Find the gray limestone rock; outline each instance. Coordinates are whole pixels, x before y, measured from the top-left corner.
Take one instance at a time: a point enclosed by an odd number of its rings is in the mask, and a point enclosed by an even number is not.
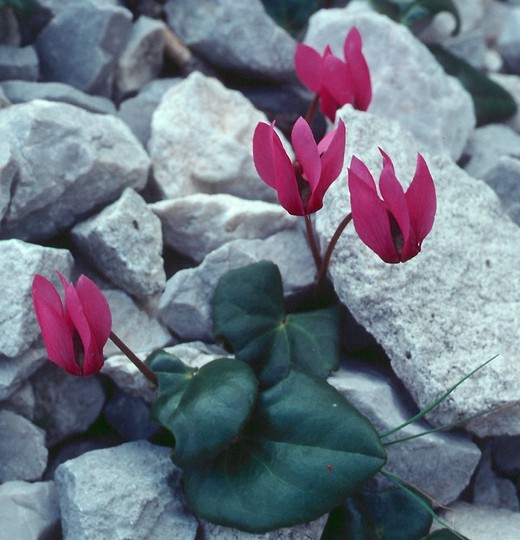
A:
[[[53,481],[31,483],[20,481],[5,482],[0,487],[0,523],[2,523],[2,535],[5,539],[28,540],[32,539],[41,540],[60,537],[60,513],[56,488]]]
[[[151,136],[148,146],[153,165],[155,179],[163,198],[173,198],[198,193],[226,193],[249,199],[275,200],[275,191],[260,180],[253,163],[252,148],[252,139],[257,123],[266,120],[265,115],[259,111],[239,92],[227,89],[216,79],[195,72],[169,90],[153,114]]]
[[[85,92],[110,97],[118,58],[124,47],[131,28],[131,12],[121,7],[83,2],[78,5],[73,5],[57,14],[37,37],[36,46],[41,64],[41,70],[44,81],[56,81],[65,83]]]
[[[163,347],[171,343],[171,337],[168,331],[161,325],[157,319],[140,306],[136,304],[132,298],[122,291],[109,289],[103,292],[109,303],[112,315],[112,327],[114,332],[136,353],[150,351],[154,349]],[[111,356],[120,353],[119,349],[109,340],[104,349],[105,356]]]
[[[475,130],[470,137],[464,152],[465,159],[464,168],[467,173],[476,178],[480,179],[484,179],[490,170],[494,168],[503,156],[512,156],[520,159],[520,135],[507,126],[499,124],[491,124],[489,125],[480,127]]]
[[[9,208],[12,187],[18,173],[18,169],[17,164],[11,152],[9,145],[5,140],[0,143],[0,222],[7,212]]]
[[[314,279],[315,271],[313,260],[303,232],[297,229],[279,232],[265,240],[235,240],[210,253],[198,267],[179,271],[169,279],[159,305],[161,320],[178,336],[184,340],[193,340],[212,341],[214,338],[212,330],[211,309],[211,301],[219,278],[229,270],[242,267],[263,260],[271,260],[279,266],[284,285],[284,291],[286,295],[298,293],[311,285]]]
[[[511,9],[498,37],[497,44],[497,48],[503,58],[505,66],[507,67],[510,72],[520,75],[520,34],[518,31],[520,24],[520,6]]]
[[[67,84],[56,82],[36,82],[16,80],[11,80],[0,83],[0,87],[4,92],[8,99],[13,103],[22,103],[38,99],[68,103],[86,110],[90,112],[106,114],[116,114],[116,109],[112,102],[108,99],[100,96],[95,96],[89,95]]]
[[[140,16],[133,25],[126,45],[118,60],[115,80],[116,94],[119,99],[140,90],[144,85],[157,77],[162,67],[164,46],[165,42],[164,35],[164,22],[144,16]]]
[[[43,247],[18,240],[1,240],[0,245],[0,285],[3,292],[0,297],[0,354],[9,357],[16,357],[27,351],[39,335],[40,331],[34,314],[32,300],[32,281],[36,273],[42,274],[58,286],[59,280],[55,270],[61,271],[69,280],[73,262],[72,256],[67,250]]]
[[[24,353],[17,357],[11,358],[0,355],[0,401],[7,400],[16,394],[24,384],[26,380],[44,364],[47,358],[45,349],[41,343],[38,347],[34,346]]]
[[[6,409],[16,413],[31,421],[34,421],[35,399],[34,390],[30,381],[25,381],[11,396],[8,400],[2,402],[1,406]]]
[[[105,208],[98,214],[74,226],[71,232],[73,241],[80,251],[100,273],[110,280],[114,285],[139,298],[150,296],[163,291],[166,281],[162,257],[162,236],[160,220],[149,208],[143,198],[132,189],[127,188],[118,200]]]
[[[458,532],[471,540],[488,540],[492,539],[509,540],[517,540],[520,527],[520,513],[505,509],[499,509],[483,505],[474,505],[464,502],[458,502],[449,507],[451,508],[440,513],[440,517]],[[435,521],[431,531],[433,531],[443,527]]]
[[[146,185],[150,161],[147,154],[126,125],[115,116],[94,114],[68,104],[37,100],[27,103],[15,105],[0,110],[0,140],[9,140],[12,156],[19,170],[11,185],[11,196],[8,209],[0,225],[0,236],[37,240],[49,238],[64,230],[100,205],[113,202],[127,186],[140,189]]]
[[[224,194],[196,194],[155,203],[150,206],[161,220],[164,240],[165,244],[200,263],[208,253],[234,239],[264,239],[276,233],[296,226],[297,218],[288,214],[280,205],[259,201],[247,200]]]
[[[40,479],[47,465],[48,452],[45,443],[45,432],[25,418],[10,411],[0,409],[0,452],[0,483],[16,480],[33,481]]]
[[[493,471],[492,454],[491,450],[488,445],[484,450],[481,461],[476,471],[473,481],[473,503],[479,505],[484,505],[507,509],[518,512],[520,507],[515,485],[510,479],[500,477]]]
[[[386,447],[388,459],[385,469],[396,474],[413,485],[423,490],[442,504],[448,504],[454,501],[467,486],[479,461],[481,453],[477,446],[466,436],[447,433],[431,433],[401,443],[397,443]],[[415,415],[415,412],[403,398],[394,382],[383,374],[359,362],[347,361],[340,369],[329,378],[328,382],[344,395],[346,399],[371,421],[378,432],[383,433],[403,424]],[[419,421],[404,428],[384,440],[385,442],[417,435],[432,428],[424,421]]]
[[[511,218],[515,223],[520,224],[520,151],[517,158],[503,155],[489,171],[483,176],[483,180],[496,192],[502,203],[504,210]]]
[[[172,536],[184,540],[195,540],[198,524],[194,516],[186,511],[180,486],[180,470],[174,466],[170,459],[171,449],[152,445],[145,441],[136,441],[112,448],[93,451],[59,465],[55,475],[61,509],[64,540],[97,540],[101,538],[135,538],[151,540],[163,540]]]
[[[209,63],[221,68],[271,79],[290,79],[294,73],[293,60],[295,45],[294,39],[268,16],[260,0],[238,3],[231,0],[206,0],[198,2],[187,0],[169,0],[165,6],[168,24],[186,45]]]
[[[14,11],[8,7],[0,7],[0,44],[2,45],[19,46],[21,41],[18,22]]]
[[[262,534],[249,533],[223,526],[211,523],[204,520],[200,520],[200,528],[203,532],[203,536],[204,540],[317,540],[321,538],[328,516],[329,515],[325,515],[311,522],[297,525],[293,527],[278,529]]]
[[[31,378],[34,390],[36,403],[35,412],[35,422],[45,426],[47,443],[49,447],[72,435],[83,433],[97,418],[105,402],[105,394],[99,379],[95,377],[77,377],[70,375],[49,361]]]
[[[475,125],[475,117],[472,99],[459,81],[447,75],[425,46],[413,36],[407,28],[382,15],[371,13],[354,15],[343,9],[319,10],[312,16],[304,42],[322,52],[328,43],[336,55],[343,59],[342,46],[348,30],[355,25],[363,37],[363,50],[371,73],[373,96],[369,111],[382,117],[397,120],[416,137],[416,150],[434,153],[444,153],[457,160],[460,156],[467,140]],[[347,124],[348,145],[353,141]]]
[[[0,45],[0,81],[12,79],[17,79],[29,81],[37,81],[39,73],[39,66],[38,57],[33,46],[29,45],[24,47],[18,47],[7,45]]]
[[[390,357],[393,369],[421,408],[430,404],[446,390],[493,356],[499,355],[490,365],[464,382],[451,396],[428,416],[434,425],[445,425],[494,408],[499,410],[469,422],[465,427],[481,436],[519,434],[520,430],[518,410],[520,369],[514,360],[518,354],[517,330],[519,321],[520,285],[520,254],[516,247],[520,242],[520,229],[506,216],[495,194],[484,182],[471,178],[446,156],[434,158],[426,156],[436,186],[437,194],[437,213],[432,232],[425,240],[421,254],[404,264],[391,265],[385,263],[359,240],[352,227],[342,235],[332,259],[329,273],[339,298],[346,304],[356,320],[370,332]],[[377,177],[381,166],[380,146],[393,158],[397,175],[406,187],[415,171],[417,142],[396,123],[345,107],[341,115],[349,129],[346,163],[350,163],[352,153],[359,157]],[[317,214],[318,236],[329,238],[349,207],[349,197],[345,172],[326,194],[324,210]]]
[[[170,89],[173,85],[177,84],[183,79],[177,78],[169,78],[165,79],[157,79],[145,85],[135,97],[128,98],[120,104],[118,115],[130,128],[145,147],[149,140],[151,132],[151,125],[153,113],[157,107],[166,91]]]

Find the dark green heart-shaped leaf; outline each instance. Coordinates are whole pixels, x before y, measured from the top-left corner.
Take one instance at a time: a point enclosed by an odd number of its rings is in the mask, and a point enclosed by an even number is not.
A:
[[[416,540],[427,534],[431,527],[432,519],[429,502],[423,498],[423,505],[399,488],[392,488],[384,491],[364,491],[348,498],[344,505],[332,512],[321,540],[340,540],[346,538],[353,540]],[[416,494],[418,498],[422,496]]]
[[[368,420],[349,404],[341,394],[323,380],[298,370],[292,370],[286,378],[260,394],[251,420],[239,439],[214,460],[184,471],[185,493],[190,506],[197,515],[213,522],[253,532],[262,532],[315,519],[342,503],[346,498],[359,490],[364,483],[384,465],[386,456],[378,435]]]
[[[438,13],[447,12],[454,16],[455,22],[455,27],[451,35],[459,34],[461,21],[459,12],[452,0],[417,0],[411,3],[401,16],[400,21],[407,26],[412,26],[418,23],[429,23]]]
[[[506,119],[516,113],[517,109],[517,105],[513,97],[504,89],[499,85],[487,77],[462,59],[450,53],[440,46],[436,45],[429,46],[431,51],[447,73],[458,78],[466,89],[471,94],[474,104],[478,125],[499,122]]]
[[[324,2],[323,0],[262,0],[265,10],[276,22],[280,26],[293,35],[298,34],[306,25],[310,16],[319,9],[321,8]]]
[[[256,399],[258,383],[251,368],[245,363],[229,358],[223,358],[212,361],[198,370],[184,367],[184,371],[179,366],[179,360],[173,357],[169,359],[164,352],[151,362],[151,366],[157,373],[160,386],[159,396],[152,408],[152,417],[170,431],[175,436],[175,446],[172,453],[172,462],[181,467],[197,464],[216,456],[233,441],[249,418]],[[172,372],[166,372],[169,365]]]
[[[394,20],[412,27],[419,23],[423,25],[430,22],[437,13],[444,12],[448,12],[454,16],[456,26],[453,32],[454,35],[459,32],[461,22],[460,15],[456,6],[452,0],[371,0],[373,7],[378,11],[388,16]]]
[[[232,346],[237,358],[251,365],[263,385],[270,386],[286,376],[292,366],[299,366],[316,375],[325,378],[339,366],[339,345],[340,323],[339,310],[335,307],[286,315],[285,311],[281,276],[277,266],[270,262],[264,261],[239,269],[230,271],[221,278],[217,286],[213,300],[213,310],[214,330],[216,335],[225,337]]]

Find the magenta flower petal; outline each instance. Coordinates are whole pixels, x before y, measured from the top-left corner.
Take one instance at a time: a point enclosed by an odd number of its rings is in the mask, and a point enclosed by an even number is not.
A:
[[[339,120],[337,128],[325,136],[318,145],[318,150],[321,154],[321,175],[320,182],[315,191],[313,192],[308,204],[308,209],[312,211],[316,211],[322,207],[323,202],[323,198],[330,186],[338,177],[343,167],[346,141],[346,130],[343,121]]]
[[[77,295],[84,312],[86,318],[89,322],[92,333],[96,344],[99,351],[102,351],[104,346],[109,338],[112,326],[112,320],[110,308],[107,300],[95,283],[85,276],[81,275],[78,280],[76,287]]]
[[[72,339],[73,330],[71,324],[65,317],[62,301],[56,289],[52,283],[42,276],[37,274],[33,279],[32,290],[33,303],[37,320],[40,327],[49,360],[66,370],[66,371],[75,375],[80,375],[80,369],[74,361],[74,353]]]
[[[253,159],[256,170],[263,181],[271,187],[276,189],[276,174],[274,156],[274,144],[273,139],[278,136],[274,130],[274,124],[270,125],[262,122],[256,126],[253,137]]]
[[[80,376],[93,374],[99,371],[103,365],[103,348],[111,331],[111,316],[107,301],[94,283],[84,276],[80,277],[78,284],[79,292],[72,284],[68,283],[61,273],[58,273],[65,290],[65,302],[63,306],[59,293],[52,284],[42,276],[36,275],[33,281],[33,301],[37,318],[47,350],[48,358],[71,374]]]
[[[388,155],[379,149],[383,157],[383,169],[380,176],[379,185],[381,193],[390,213],[397,223],[399,227],[399,231],[393,231],[394,243],[397,249],[401,249],[409,243],[410,233],[410,219],[404,191],[396,177],[394,167],[392,162]],[[401,236],[399,239],[399,232]]]
[[[413,179],[405,195],[409,211],[411,225],[415,232],[417,241],[420,244],[429,233],[433,226],[436,210],[436,194],[434,182],[428,167],[422,155],[418,154],[416,169]]]
[[[354,89],[354,85],[351,79],[351,73],[347,66],[343,61],[332,55],[325,58],[324,63],[324,81],[322,87],[328,91],[335,101],[337,109],[348,103],[353,103],[355,98]]]
[[[355,97],[353,103],[354,107],[359,110],[366,111],[372,99],[372,90],[370,74],[367,62],[362,52],[362,39],[358,29],[354,26],[349,32],[345,40],[343,50],[345,59],[350,73],[349,78],[353,91]]]
[[[304,44],[297,44],[295,51],[295,55],[294,59],[296,72],[301,82],[310,90],[315,93],[319,93],[322,82],[323,62],[322,56],[314,49]]]
[[[378,195],[373,177],[365,164],[353,155],[348,174],[348,183],[351,199],[351,208],[354,227],[361,240],[385,262],[394,263],[399,261],[398,255],[395,249],[391,233],[389,216],[385,205]]]
[[[315,190],[320,180],[321,167],[320,158],[315,140],[310,127],[306,121],[301,117],[299,117],[293,127],[291,134],[291,140],[297,159],[301,166],[304,178],[308,181],[311,191]]]
[[[259,175],[268,185],[276,190],[281,205],[292,215],[304,215],[305,211],[304,206],[299,193],[298,186],[292,162],[284,149],[281,141],[274,129],[274,122],[270,125],[263,123],[259,123],[255,130],[253,138],[253,157],[255,166]]]

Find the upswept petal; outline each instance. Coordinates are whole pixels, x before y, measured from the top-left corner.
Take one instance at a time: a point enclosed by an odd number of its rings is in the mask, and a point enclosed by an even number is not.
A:
[[[301,43],[296,46],[294,60],[296,72],[301,82],[310,90],[315,93],[319,93],[322,82],[323,70],[323,58],[319,53],[310,46]]]
[[[390,230],[390,222],[385,204],[379,197],[377,193],[374,180],[366,165],[353,155],[348,174],[348,184],[351,197],[351,208],[354,227],[360,239],[384,261],[390,263],[400,262],[394,245]]]
[[[354,100],[354,85],[351,79],[351,73],[346,64],[342,60],[332,55],[328,55],[324,61],[324,75],[322,89],[326,89],[336,102],[336,108],[339,108],[347,103],[352,103]]]
[[[103,294],[95,284],[86,275],[81,275],[78,280],[76,287],[77,294],[85,315],[88,321],[98,350],[102,353],[104,346],[109,338],[112,326],[112,320],[110,308],[107,300]]]
[[[415,232],[417,242],[420,245],[424,239],[431,230],[433,225],[436,211],[436,192],[434,182],[428,167],[422,155],[418,153],[416,168],[413,179],[405,195],[409,213],[411,226]]]
[[[276,176],[273,143],[273,139],[278,136],[274,130],[274,121],[271,125],[261,122],[256,126],[253,137],[253,159],[255,167],[261,179],[271,187],[276,188]]]
[[[323,198],[326,192],[339,175],[343,167],[346,141],[346,127],[340,118],[337,128],[324,137],[318,146],[318,150],[321,154],[321,176],[320,181],[316,189],[313,193],[308,203],[308,211],[314,212],[320,209],[323,203]]]
[[[324,85],[322,88],[320,94],[320,109],[323,115],[327,117],[333,123],[335,119],[336,112],[340,106],[333,96],[330,93]]]
[[[80,363],[80,370],[83,375],[89,375],[98,371],[103,366],[103,356],[99,352],[95,342],[87,319],[75,288],[71,283],[67,287],[65,295],[65,302],[66,310],[82,343],[84,355],[81,359],[76,353],[76,362]]]
[[[320,158],[315,140],[311,129],[307,122],[300,116],[294,124],[291,134],[291,141],[298,161],[302,168],[304,178],[308,181],[312,192],[315,190],[320,180],[321,168]]]
[[[379,186],[382,196],[390,212],[399,226],[404,242],[402,249],[405,250],[411,240],[413,240],[414,234],[411,235],[409,214],[404,191],[400,183],[396,177],[394,167],[390,158],[383,150],[379,149],[383,157],[383,168],[380,175]]]
[[[49,360],[61,367],[71,374],[77,375],[81,374],[79,368],[73,360],[74,356],[72,341],[72,327],[65,317],[62,301],[56,289],[52,283],[42,276],[38,274],[33,278],[32,291],[33,303],[38,323],[39,324]]]
[[[359,110],[366,111],[372,99],[372,91],[370,73],[365,57],[362,52],[362,38],[357,28],[353,27],[349,32],[345,40],[343,50],[349,73],[349,78],[355,96],[353,102],[354,107]]]

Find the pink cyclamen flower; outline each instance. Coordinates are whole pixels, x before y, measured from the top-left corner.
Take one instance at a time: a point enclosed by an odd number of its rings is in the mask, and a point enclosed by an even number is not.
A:
[[[378,194],[374,178],[364,163],[353,155],[348,175],[348,183],[351,199],[352,217],[355,229],[361,240],[387,263],[405,262],[420,253],[422,242],[432,228],[436,211],[436,195],[433,180],[424,158],[418,153],[415,173],[412,181],[405,193],[396,177],[393,164],[389,156],[380,149],[383,159],[383,167],[379,181],[379,187],[382,199]]]
[[[301,116],[292,127],[291,140],[296,156],[295,163],[291,162],[274,128],[274,124],[258,123],[253,138],[253,151],[254,163],[258,173],[264,182],[276,190],[280,203],[290,214],[301,216],[313,213],[322,208],[324,195],[332,183],[339,175],[343,166],[346,134],[344,123],[340,120],[336,129],[325,136],[317,145],[310,127]]]
[[[370,73],[367,63],[362,51],[362,38],[357,28],[353,27],[347,34],[343,47],[344,61],[334,55],[328,45],[322,55],[311,47],[304,44],[298,44],[295,51],[295,66],[297,74],[303,84],[313,92],[320,95],[320,107],[325,116],[334,121],[336,111],[349,102],[356,109],[366,111],[372,99],[372,93]]]
[[[65,291],[64,304],[57,290],[44,276],[38,274],[33,278],[32,291],[33,303],[37,320],[41,330],[49,360],[66,370],[70,375],[85,376],[98,372],[103,366],[103,348],[109,338],[112,323],[110,310],[107,300],[99,289],[90,279],[83,275],[79,277],[76,287],[66,281],[62,274],[58,272]]]

